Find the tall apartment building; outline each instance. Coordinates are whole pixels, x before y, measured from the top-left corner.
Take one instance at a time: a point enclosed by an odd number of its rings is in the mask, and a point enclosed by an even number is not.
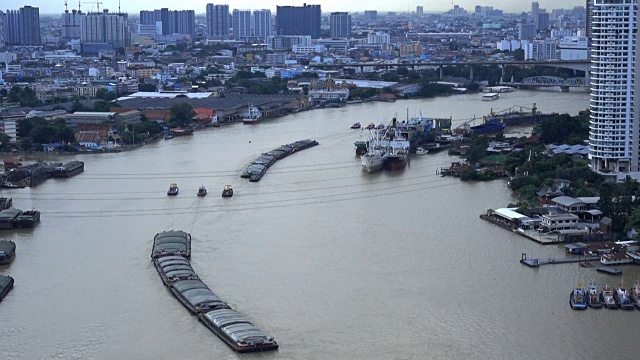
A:
[[[555,40],[536,40],[530,43],[523,47],[524,51],[524,56],[525,60],[537,60],[535,61],[552,60],[557,59],[557,45]]]
[[[62,16],[62,38],[64,41],[68,41],[72,39],[80,39],[81,35],[81,25],[83,20],[86,16],[86,14],[80,11],[74,9],[70,11],[66,9]]]
[[[591,165],[592,170],[600,172],[604,175],[624,179],[627,175],[636,179],[640,178],[640,101],[635,97],[640,91],[635,78],[640,70],[639,59],[635,54],[638,44],[637,29],[639,25],[638,12],[638,0],[595,0],[592,7],[591,48],[591,86],[589,142]]]
[[[230,26],[229,19],[230,19],[229,12],[229,5],[215,5],[210,3],[206,5],[207,34],[213,37],[218,37],[224,39],[228,39]]]
[[[26,46],[33,45],[41,45],[40,32],[39,7],[24,6],[18,10],[8,10],[5,17],[5,40],[8,45],[22,45]]]
[[[269,36],[271,36],[272,30],[272,17],[271,10],[264,9],[262,10],[255,10],[253,13],[253,22],[254,36],[266,42]]]
[[[533,40],[535,37],[535,28],[534,24],[530,23],[531,24],[518,23],[518,39],[521,40]]]
[[[131,42],[131,32],[129,28],[127,14],[123,13],[109,13],[106,9],[99,13],[97,12],[88,13],[81,25],[81,41],[83,48],[83,52],[88,52],[86,49],[99,47],[102,50],[115,49],[129,46]]]
[[[416,15],[421,16],[423,16],[424,12],[424,10],[423,6],[417,6],[416,9]]]
[[[534,25],[535,23],[536,32],[547,30],[550,28],[550,23],[549,19],[550,19],[549,13],[543,12],[539,12],[536,17],[535,20]]]
[[[182,34],[195,35],[195,10],[176,10],[172,11],[166,8],[150,11],[144,10],[140,12],[140,25],[154,25],[158,22],[162,22],[162,35]]]
[[[234,9],[232,14],[232,18],[233,38],[237,40],[248,40],[251,36],[251,10],[242,10]]]
[[[3,50],[4,50],[5,44],[5,14],[0,9],[0,51]]]
[[[276,35],[308,35],[314,38],[319,38],[321,33],[321,5],[309,5],[305,4],[301,7],[289,6],[277,6],[276,27]]]
[[[346,12],[333,12],[330,16],[330,33],[332,38],[338,38],[347,37],[351,36],[351,31],[352,27],[351,22],[351,15]]]

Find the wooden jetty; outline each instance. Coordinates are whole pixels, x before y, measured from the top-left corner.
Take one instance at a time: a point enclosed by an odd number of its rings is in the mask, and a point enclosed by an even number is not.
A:
[[[529,267],[536,268],[543,265],[552,264],[580,263],[590,261],[596,261],[601,258],[598,256],[587,256],[576,258],[565,258],[561,259],[551,258],[546,259],[528,258],[526,253],[522,253],[520,263]]]

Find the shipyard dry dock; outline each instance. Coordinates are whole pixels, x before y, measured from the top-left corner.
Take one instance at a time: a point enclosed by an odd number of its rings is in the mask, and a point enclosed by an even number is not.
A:
[[[191,250],[191,235],[182,231],[168,231],[156,234],[151,255],[154,264],[163,282],[177,299],[208,328],[237,352],[252,352],[272,350],[278,349],[278,344],[273,338],[260,330],[230,307],[210,290],[208,286],[201,281],[190,264]]]

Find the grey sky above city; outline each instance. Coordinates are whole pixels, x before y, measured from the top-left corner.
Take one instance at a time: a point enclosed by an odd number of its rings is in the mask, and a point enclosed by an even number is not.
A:
[[[139,11],[164,7],[177,10],[192,9],[199,13],[204,13],[206,3],[223,4],[229,4],[231,8],[246,9],[269,8],[275,10],[276,5],[302,5],[305,1],[300,0],[268,0],[262,1],[248,0],[220,1],[184,0],[177,2],[173,0],[157,0],[152,2],[140,0],[126,0],[121,2],[122,12],[135,13]],[[323,0],[321,1],[306,1],[307,4],[321,4],[323,11],[362,11],[367,9],[385,11],[415,11],[416,6],[424,6],[424,12],[440,12],[451,8],[452,1],[446,0],[416,1],[404,1],[396,2],[384,0],[357,0],[353,1],[335,0]],[[526,0],[495,0],[491,1],[473,0],[458,0],[453,3],[471,11],[476,5],[491,6],[502,9],[507,12],[518,12],[530,10],[532,1]],[[41,14],[54,13],[61,13],[64,9],[64,0],[34,0],[30,2],[5,4],[2,9],[16,9],[24,5],[39,6]],[[568,0],[564,1],[550,0],[540,0],[540,7],[550,10],[557,8],[570,8],[585,4],[585,0]],[[118,0],[102,0],[101,8],[116,10],[118,6]],[[86,0],[82,0],[82,9],[86,11],[96,10],[96,6],[91,4]],[[77,8],[78,2],[74,0],[69,0],[69,9]]]

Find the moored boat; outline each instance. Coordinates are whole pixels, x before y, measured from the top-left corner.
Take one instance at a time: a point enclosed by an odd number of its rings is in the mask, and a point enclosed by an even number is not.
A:
[[[506,127],[506,124],[502,122],[496,122],[498,121],[494,122],[487,122],[483,124],[479,125],[473,126],[472,125],[470,129],[476,134],[489,133],[501,131]]]
[[[424,155],[428,153],[430,151],[424,148],[420,147],[416,149],[416,155]]]
[[[354,142],[355,150],[355,154],[358,155],[362,155],[366,154],[367,150],[368,143],[369,142],[360,140],[361,141],[356,141]]]
[[[381,170],[383,167],[385,162],[384,155],[385,153],[381,150],[377,149],[373,149],[361,156],[361,161],[363,169],[369,173]]]
[[[207,190],[205,186],[203,184],[199,189],[196,196],[203,197],[207,195]]]
[[[0,211],[0,229],[11,229],[15,227],[15,222],[18,217],[22,214],[21,210],[14,208],[11,208]]]
[[[354,123],[351,127],[351,129],[359,129],[361,128],[361,124],[358,122]]]
[[[591,283],[588,287],[587,294],[587,302],[589,307],[596,309],[602,308],[603,305],[598,292],[597,288],[595,284]]]
[[[617,309],[618,307],[613,295],[613,289],[607,285],[605,285],[600,294],[600,299],[602,303],[606,308],[611,309]]]
[[[587,307],[585,292],[581,285],[578,285],[574,290],[570,292],[570,300],[569,302],[572,309],[577,310],[585,310]]]
[[[170,186],[169,191],[168,189],[167,195],[171,196],[175,196],[178,195],[179,191],[179,189],[176,183],[172,183]]]
[[[221,339],[236,351],[241,353],[274,350],[278,349],[278,345],[274,338],[260,330],[234,310],[228,309],[221,309],[208,312],[199,316],[199,320]]]
[[[192,135],[194,131],[194,129],[192,128],[173,128],[172,131],[173,136],[183,136]]]
[[[233,195],[233,190],[231,185],[225,185],[222,193],[222,197],[232,197]]]
[[[40,220],[41,213],[37,210],[33,209],[22,212],[19,216],[17,216],[14,222],[16,228],[33,228]]]
[[[375,127],[377,126],[373,123],[371,123],[367,125],[366,129],[370,129],[369,130],[377,128]]]
[[[16,246],[14,242],[12,241],[0,241],[0,265],[4,264],[8,264],[13,261],[15,253]]]
[[[52,176],[58,178],[66,178],[71,177],[80,173],[84,171],[84,162],[74,160],[64,164],[60,166],[55,167],[52,173]]]
[[[262,118],[262,114],[257,107],[253,106],[254,105],[249,105],[249,107],[248,111],[243,117],[243,124],[256,124],[260,122]]]
[[[635,306],[630,296],[630,292],[626,288],[622,282],[619,287],[615,289],[614,295],[614,299],[620,308],[624,310],[634,310]]]

